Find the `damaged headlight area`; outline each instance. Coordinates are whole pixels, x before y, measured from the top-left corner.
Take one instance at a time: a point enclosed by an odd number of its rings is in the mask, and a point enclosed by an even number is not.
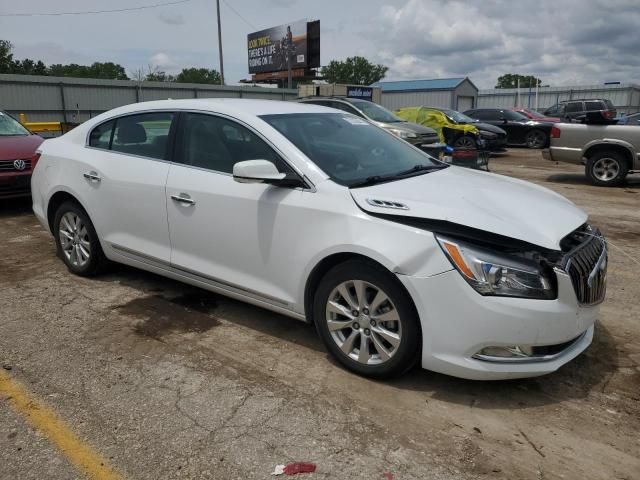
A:
[[[556,286],[552,271],[531,259],[493,251],[452,238],[436,235],[438,241],[444,252],[454,266],[468,283],[480,294],[485,295],[551,300],[557,297]]]

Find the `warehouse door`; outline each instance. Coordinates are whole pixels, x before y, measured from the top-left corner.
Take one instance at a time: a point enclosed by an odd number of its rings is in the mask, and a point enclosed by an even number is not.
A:
[[[465,111],[474,108],[474,97],[470,96],[459,96],[458,95],[457,100],[456,110],[460,112],[464,112]]]

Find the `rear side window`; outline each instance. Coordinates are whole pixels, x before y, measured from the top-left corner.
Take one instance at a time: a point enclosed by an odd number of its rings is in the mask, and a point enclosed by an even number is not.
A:
[[[604,107],[603,102],[599,101],[586,101],[585,104],[585,110],[588,111],[596,111],[603,110]]]
[[[115,120],[115,126],[111,144],[111,150],[123,153],[158,159],[167,159],[167,147],[169,134],[174,114],[165,112],[158,112],[133,115],[119,118]]]
[[[479,110],[469,115],[476,119],[493,121],[494,120],[499,120],[503,117],[499,110]]]
[[[112,120],[99,125],[92,130],[90,134],[89,141],[89,146],[96,148],[109,149],[110,147],[113,129],[115,122],[116,121]]]

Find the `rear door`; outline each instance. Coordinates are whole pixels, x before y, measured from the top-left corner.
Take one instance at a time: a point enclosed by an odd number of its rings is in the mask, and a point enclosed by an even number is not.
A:
[[[170,248],[168,231],[165,186],[169,169],[168,156],[174,112],[151,112],[120,117],[97,126],[89,135],[87,161],[78,171],[83,177],[82,197],[86,202],[100,238],[119,253],[168,263],[170,259]]]

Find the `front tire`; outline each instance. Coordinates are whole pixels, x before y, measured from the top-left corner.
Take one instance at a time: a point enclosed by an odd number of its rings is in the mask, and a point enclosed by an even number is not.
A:
[[[628,166],[627,159],[619,152],[602,150],[593,154],[587,161],[585,169],[586,176],[592,184],[599,186],[616,186],[621,184],[624,180],[628,172]]]
[[[334,358],[349,370],[368,377],[383,378],[401,375],[415,364],[420,350],[421,336],[417,312],[411,299],[398,280],[391,273],[372,263],[358,260],[351,260],[336,266],[329,271],[321,281],[316,291],[314,299],[313,318],[319,334],[325,345]]]
[[[94,227],[86,212],[76,202],[65,202],[57,209],[54,221],[54,234],[58,254],[70,271],[78,276],[90,276],[95,275],[103,271],[106,265],[106,260]]]

